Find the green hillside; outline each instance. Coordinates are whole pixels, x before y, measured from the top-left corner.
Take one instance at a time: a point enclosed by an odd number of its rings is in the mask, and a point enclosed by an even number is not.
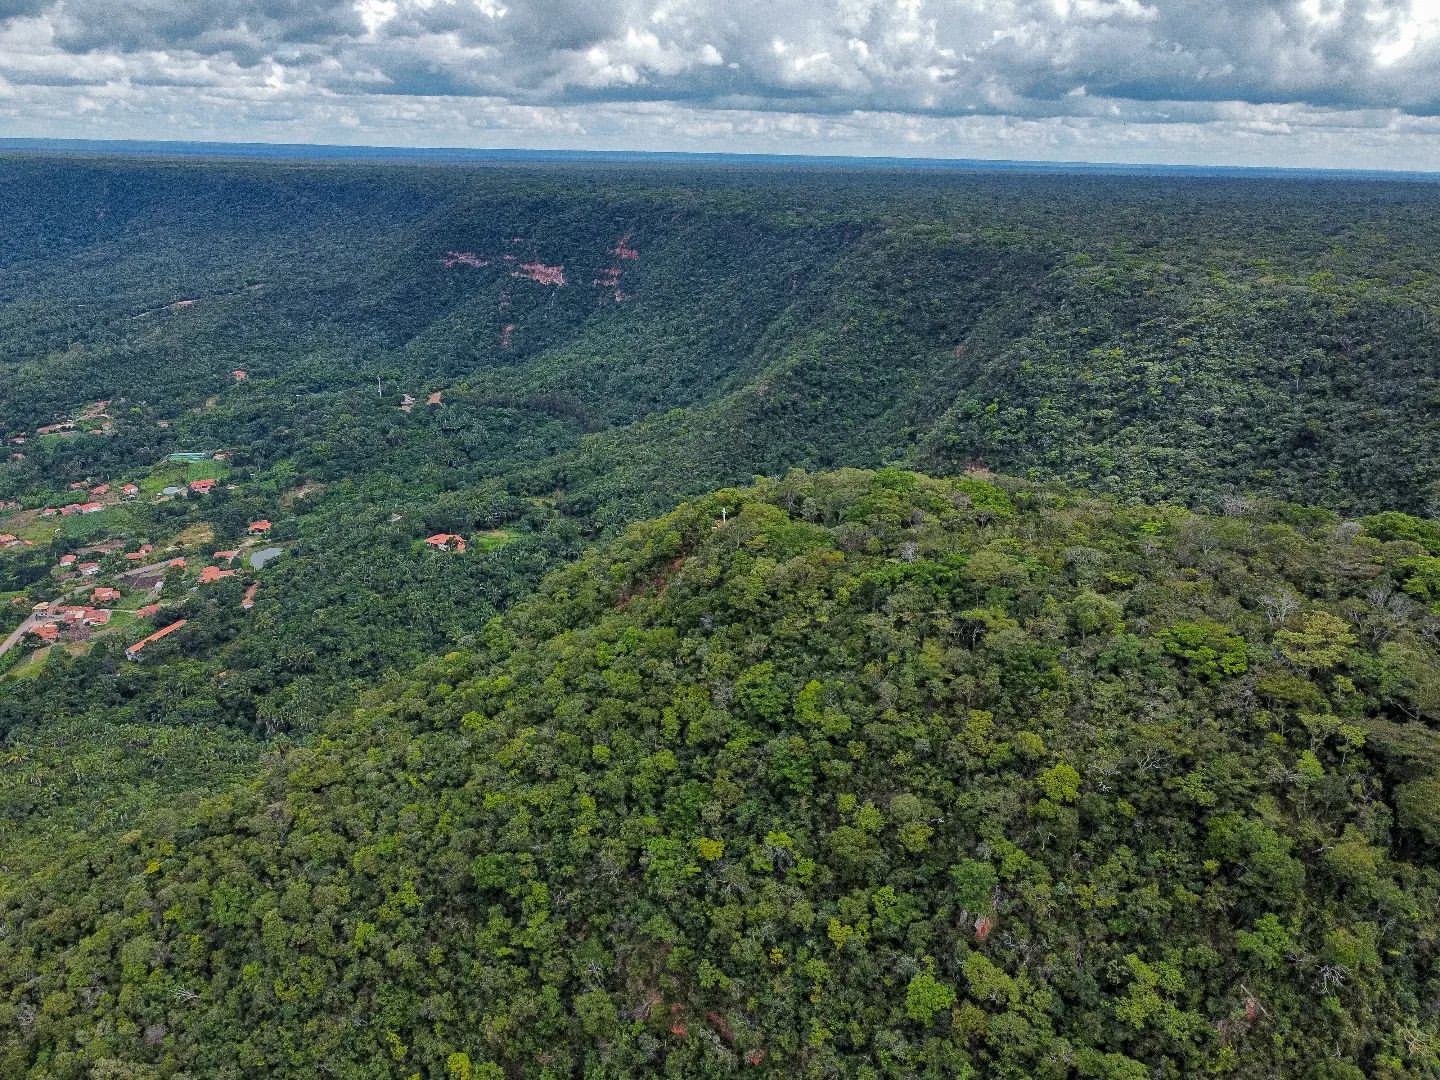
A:
[[[19,1077],[300,1076],[1220,1076],[1419,1077],[1436,1072],[1437,780],[1440,689],[1434,612],[1440,528],[1397,512],[1350,520],[1259,500],[1215,518],[1169,505],[1132,505],[1009,480],[849,470],[719,491],[625,532],[559,573],[473,640],[335,721],[313,745],[278,752],[255,778],[189,809],[153,809],[115,839],[84,844],[0,885],[0,1074]]]

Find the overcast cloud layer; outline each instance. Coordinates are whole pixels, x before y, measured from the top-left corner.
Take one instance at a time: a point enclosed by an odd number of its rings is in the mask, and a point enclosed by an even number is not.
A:
[[[555,0],[0,0],[0,136],[175,138],[415,145],[681,149],[1440,169],[1440,0]]]

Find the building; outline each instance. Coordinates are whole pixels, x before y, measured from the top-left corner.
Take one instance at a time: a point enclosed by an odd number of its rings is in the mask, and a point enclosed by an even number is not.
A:
[[[253,608],[254,604],[255,596],[258,590],[258,582],[252,582],[246,590],[242,598],[241,605],[242,609],[247,610]]]
[[[136,610],[136,616],[142,618],[148,617],[157,613],[160,609],[160,604],[156,603],[152,603],[142,606]]]
[[[202,479],[189,482],[189,489],[199,494],[209,494],[215,486],[218,481],[214,479]]]
[[[449,551],[453,548],[456,552],[463,553],[466,549],[466,540],[458,534],[440,533],[427,538],[426,543],[436,550]]]
[[[185,557],[177,557],[171,559],[167,562],[167,566],[173,568],[178,568],[182,569],[186,567],[187,562]]]
[[[100,570],[100,563],[91,561],[77,564],[76,569],[82,576],[92,577],[97,575]]]
[[[102,511],[104,507],[101,503],[91,501],[79,505],[78,512],[82,514],[90,514]]]
[[[102,496],[108,493],[110,489],[108,483],[102,483],[90,489],[89,493],[94,496]]]
[[[59,627],[51,623],[45,623],[36,625],[31,627],[28,633],[38,638],[45,643],[53,643],[58,640],[59,634]]]
[[[223,550],[215,552],[213,557],[218,560],[222,559],[227,562],[232,562],[240,554],[237,548],[232,550]]]
[[[91,604],[102,603],[112,603],[121,600],[121,593],[115,588],[106,586],[102,586],[93,590],[91,597]]]
[[[134,660],[138,658],[145,647],[153,642],[163,639],[186,625],[187,620],[181,619],[155,632],[143,639],[126,648],[126,658]]]
[[[74,554],[65,554],[60,557],[59,561],[59,565],[63,567],[69,567],[76,563],[78,557]]]
[[[256,535],[265,533],[271,530],[274,525],[268,520],[262,519],[250,523],[247,532],[252,535]]]
[[[232,576],[236,574],[236,570],[228,570],[213,566],[207,566],[201,570],[199,577],[199,584],[206,584]]]
[[[137,496],[140,492],[140,488],[135,483],[127,483],[122,486],[121,491],[124,496],[129,497]]]

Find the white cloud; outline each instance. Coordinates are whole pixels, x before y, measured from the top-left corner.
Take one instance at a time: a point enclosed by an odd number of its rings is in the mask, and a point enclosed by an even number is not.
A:
[[[143,0],[0,0],[0,102],[13,111],[5,130],[101,136],[204,131],[215,137],[253,138],[281,129],[355,141],[394,141],[397,116],[414,126],[405,142],[483,142],[485,132],[596,143],[625,137],[641,148],[785,149],[878,152],[930,147],[936,154],[1032,157],[1155,154],[1363,163],[1384,143],[1384,160],[1419,166],[1436,162],[1430,117],[1440,112],[1440,0],[1002,0],[191,0],[185,5]],[[233,103],[228,119],[209,109],[214,100]],[[266,102],[262,113],[234,102]]]

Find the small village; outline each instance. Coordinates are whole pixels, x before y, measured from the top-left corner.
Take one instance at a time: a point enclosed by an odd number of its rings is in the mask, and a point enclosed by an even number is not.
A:
[[[288,542],[275,539],[276,523],[269,517],[256,517],[228,545],[220,541],[202,508],[213,498],[242,493],[230,474],[232,451],[214,447],[170,452],[159,462],[123,475],[68,482],[59,494],[37,499],[0,501],[0,555],[63,548],[46,575],[21,592],[0,593],[0,603],[24,612],[23,621],[0,640],[0,662],[13,652],[22,656],[0,666],[5,678],[37,674],[54,649],[76,655],[88,651],[96,641],[112,637],[126,642],[125,657],[139,663],[153,653],[152,646],[186,627],[185,601],[236,577],[244,584],[235,603],[249,613],[264,596],[261,578],[266,567],[291,549]],[[26,431],[0,433],[0,443],[20,448],[33,440],[111,434],[115,430],[108,399],[78,407],[73,416]],[[447,531],[415,539],[417,549],[441,555],[463,555],[471,545],[492,546],[509,538],[502,530],[470,538]],[[168,537],[144,535],[145,507],[186,502],[189,522]],[[426,406],[442,405],[442,390],[424,391]],[[287,506],[313,489],[303,484],[283,500]],[[239,368],[228,373],[233,385],[247,382],[249,373]],[[400,398],[400,408],[408,413],[418,400],[408,392]],[[24,461],[24,451],[16,449],[11,458]],[[271,516],[283,516],[279,504]]]
[[[263,518],[251,521],[241,542],[228,548],[212,544],[214,530],[202,522],[186,527],[167,541],[114,534],[80,540],[58,557],[47,578],[28,591],[54,595],[36,600],[27,595],[9,595],[9,606],[27,611],[23,621],[0,642],[0,658],[15,649],[32,652],[12,674],[41,666],[52,648],[85,652],[97,638],[115,634],[131,639],[124,652],[130,660],[142,661],[149,646],[181,629],[187,621],[177,615],[187,596],[238,575],[247,579],[238,604],[244,612],[254,608],[260,589],[259,571],[287,550],[271,541],[274,522]],[[67,520],[89,518],[146,502],[153,504],[211,497],[226,481],[230,452],[220,449],[173,452],[143,476],[69,483],[64,490],[71,497],[28,509],[15,499],[0,504],[0,552],[27,551],[71,535]],[[111,434],[110,400],[83,405],[74,417],[3,436],[3,443],[20,448],[33,439]],[[127,514],[110,514],[118,524],[127,520]],[[231,377],[241,382],[247,375],[237,369]],[[23,460],[23,451],[15,451],[11,458]]]

